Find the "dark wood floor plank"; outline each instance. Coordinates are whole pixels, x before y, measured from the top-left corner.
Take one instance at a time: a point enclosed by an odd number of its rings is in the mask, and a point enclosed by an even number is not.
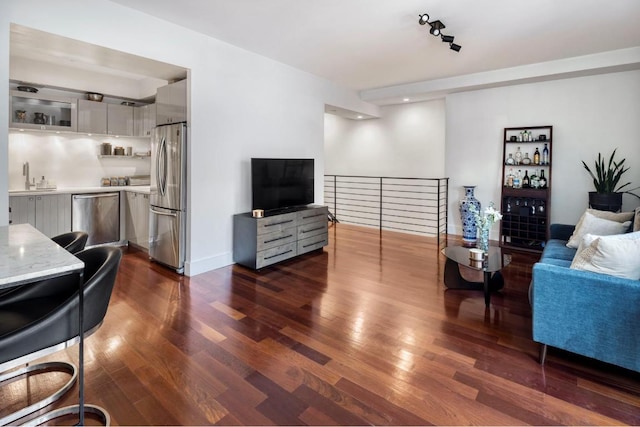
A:
[[[531,310],[527,294],[536,255],[514,253],[512,263],[502,271],[506,287],[493,295],[488,310],[481,291],[448,290],[443,282],[444,256],[437,250],[435,238],[388,232],[340,224],[330,226],[328,247],[257,271],[235,265],[187,278],[149,260],[145,252],[126,249],[107,315],[100,329],[85,341],[86,401],[107,408],[115,425],[474,425],[585,425],[640,424],[640,374],[551,348],[544,368],[537,363],[538,345],[531,340]],[[49,391],[60,379],[35,377],[28,390],[23,381],[0,387],[0,416]],[[77,346],[46,358],[78,362]],[[73,404],[77,399],[77,385],[53,407]]]

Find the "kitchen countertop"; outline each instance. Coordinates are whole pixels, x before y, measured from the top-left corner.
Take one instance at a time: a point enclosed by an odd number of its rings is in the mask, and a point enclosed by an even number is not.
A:
[[[98,186],[94,187],[81,187],[59,188],[55,190],[9,190],[9,196],[47,195],[58,194],[77,194],[96,193],[120,191],[125,191],[146,194],[150,194],[150,186],[113,186],[105,187]]]

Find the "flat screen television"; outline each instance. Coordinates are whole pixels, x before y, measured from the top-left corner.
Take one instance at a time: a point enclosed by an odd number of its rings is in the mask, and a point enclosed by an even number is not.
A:
[[[308,205],[314,202],[314,159],[286,159],[264,158],[251,158],[252,187],[252,209],[262,209],[266,211],[278,210]]]

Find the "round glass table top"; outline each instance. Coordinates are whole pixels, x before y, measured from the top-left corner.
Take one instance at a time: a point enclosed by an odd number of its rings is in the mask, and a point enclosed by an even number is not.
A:
[[[448,258],[459,264],[474,269],[489,272],[497,272],[511,263],[511,255],[503,254],[501,248],[496,246],[490,246],[488,255],[485,256],[483,261],[472,260],[470,256],[470,248],[459,246],[448,246],[441,251]]]

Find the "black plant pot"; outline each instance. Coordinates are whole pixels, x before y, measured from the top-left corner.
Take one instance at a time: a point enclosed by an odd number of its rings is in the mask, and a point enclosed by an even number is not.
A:
[[[616,212],[620,211],[622,204],[622,199],[623,193],[605,193],[589,192],[589,203],[590,207],[594,209],[607,211]]]

